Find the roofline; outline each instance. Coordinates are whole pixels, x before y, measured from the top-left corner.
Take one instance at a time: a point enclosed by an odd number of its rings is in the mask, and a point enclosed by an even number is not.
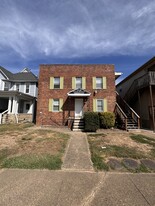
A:
[[[9,79],[7,75],[3,72],[1,68],[0,69],[0,70],[4,76],[8,79]]]
[[[37,83],[39,81],[37,80],[13,80],[9,79],[5,79],[2,81],[12,82],[16,83],[16,82],[20,83],[21,81],[21,83],[26,82],[31,82],[29,83],[33,82]]]
[[[115,80],[119,78],[123,73],[121,72],[115,72]]]
[[[84,97],[92,95],[90,94],[92,93],[86,94],[76,94],[78,93],[74,94],[71,94],[67,93],[68,96],[75,97]]]
[[[100,63],[96,64],[77,64],[79,63],[71,64],[65,64],[61,63],[63,64],[59,64],[55,63],[57,64],[41,64],[38,66],[53,66],[51,65],[56,66],[64,66],[62,65],[66,66],[64,65],[69,66],[90,66],[90,65],[94,66],[97,65],[95,66],[102,65],[109,65],[114,66],[114,64],[104,64]]]
[[[5,96],[8,95],[15,95],[20,96],[31,99],[35,99],[37,98],[28,94],[26,94],[22,92],[11,90],[13,91],[9,90],[11,91],[4,91],[0,90],[0,96],[5,95]]]
[[[126,81],[138,73],[144,69],[147,69],[148,66],[150,66],[150,64],[155,63],[155,56],[149,60],[145,63],[132,73],[124,79],[119,83],[116,85],[118,86]]]

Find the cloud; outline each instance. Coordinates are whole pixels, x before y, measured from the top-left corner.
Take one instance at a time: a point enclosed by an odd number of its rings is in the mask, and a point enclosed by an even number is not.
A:
[[[123,0],[116,1],[108,0],[89,1],[91,0],[58,0],[60,1],[52,0],[26,0],[28,1],[20,0],[1,0],[0,15],[0,47],[3,48],[3,52],[7,53],[9,49],[10,56],[14,51],[22,60],[30,60],[43,57],[76,57],[106,55],[144,55],[149,53],[153,53],[155,46],[155,26],[154,22],[155,16],[155,2],[151,0],[150,1],[144,0],[137,2],[133,0],[126,2]]]

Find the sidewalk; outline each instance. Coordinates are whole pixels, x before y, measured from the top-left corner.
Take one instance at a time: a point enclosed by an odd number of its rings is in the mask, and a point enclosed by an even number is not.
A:
[[[37,170],[23,170],[19,169],[14,170],[10,169],[0,170],[0,206],[155,206],[155,174],[140,174],[118,173],[93,172],[59,171]]]
[[[87,140],[87,137],[85,133],[79,132],[73,132],[72,131],[71,136],[69,143],[67,147],[66,152],[63,163],[62,168],[64,170],[70,169],[71,170],[80,170],[93,171],[93,166],[91,160],[89,148]]]

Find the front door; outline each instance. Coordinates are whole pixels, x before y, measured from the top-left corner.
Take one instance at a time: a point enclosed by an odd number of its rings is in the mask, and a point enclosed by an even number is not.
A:
[[[83,115],[83,99],[75,99],[75,118],[81,118]]]

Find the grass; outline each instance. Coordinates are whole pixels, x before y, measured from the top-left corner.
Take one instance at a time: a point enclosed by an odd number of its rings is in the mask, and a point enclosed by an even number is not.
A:
[[[105,137],[107,135],[102,133],[97,133],[95,134],[88,134],[89,137],[101,137],[99,136]]]
[[[104,162],[103,158],[99,156],[99,155],[95,153],[96,154],[92,154],[92,161],[95,168],[99,170],[104,170],[108,171],[109,169],[108,165]]]
[[[18,157],[13,157],[6,159],[3,160],[1,166],[5,168],[14,168],[31,169],[47,169],[51,170],[60,169],[62,164],[61,157],[59,156],[54,156],[47,154],[38,155],[32,154],[34,155],[24,154],[26,155],[16,156]]]
[[[26,123],[28,124],[8,124],[10,125],[6,124],[1,124],[0,127],[0,135],[2,132],[2,134],[6,132],[9,132],[14,131],[12,132],[17,131],[22,131],[26,129],[34,126],[34,124],[30,123]]]
[[[30,124],[22,124],[20,125],[0,125],[1,142],[0,147],[1,145],[0,152],[0,168],[13,168],[36,169],[60,169],[62,164],[62,157],[64,153],[69,136],[68,134],[57,132],[51,130],[41,129],[35,130],[37,129],[30,128],[34,125]],[[8,143],[8,148],[2,148],[3,140]],[[11,141],[11,145],[9,145],[10,139]]]
[[[148,144],[152,146],[155,146],[155,139],[149,137],[139,134],[137,135],[131,135],[130,138],[135,141],[139,143],[146,144]]]
[[[125,146],[109,145],[103,150],[105,151],[102,151],[102,155],[106,158],[111,156],[119,158],[129,158],[138,159],[147,157],[143,154],[143,153],[136,150],[136,148],[130,148]]]
[[[129,158],[137,160],[141,159],[150,158],[150,157],[153,158],[155,157],[155,151],[154,147],[151,151],[151,155],[150,153],[145,153],[139,150],[135,147],[134,148],[129,146],[119,145],[114,145],[108,144],[107,140],[105,139],[104,138],[104,134],[88,134],[88,140],[90,148],[92,161],[94,165],[95,168],[99,170],[104,170],[108,171],[109,169],[109,167],[107,163],[106,163],[110,157],[114,157],[120,159],[120,160],[124,158]],[[154,146],[155,140],[152,138],[146,137],[142,135],[132,135],[128,137],[131,138],[135,141],[139,143],[139,142],[144,143],[144,142],[150,145]],[[136,170],[130,172],[149,172],[149,171],[145,166],[141,164],[139,168]]]
[[[3,148],[5,149],[0,150],[0,162],[4,160],[10,153],[8,149],[7,148]]]

